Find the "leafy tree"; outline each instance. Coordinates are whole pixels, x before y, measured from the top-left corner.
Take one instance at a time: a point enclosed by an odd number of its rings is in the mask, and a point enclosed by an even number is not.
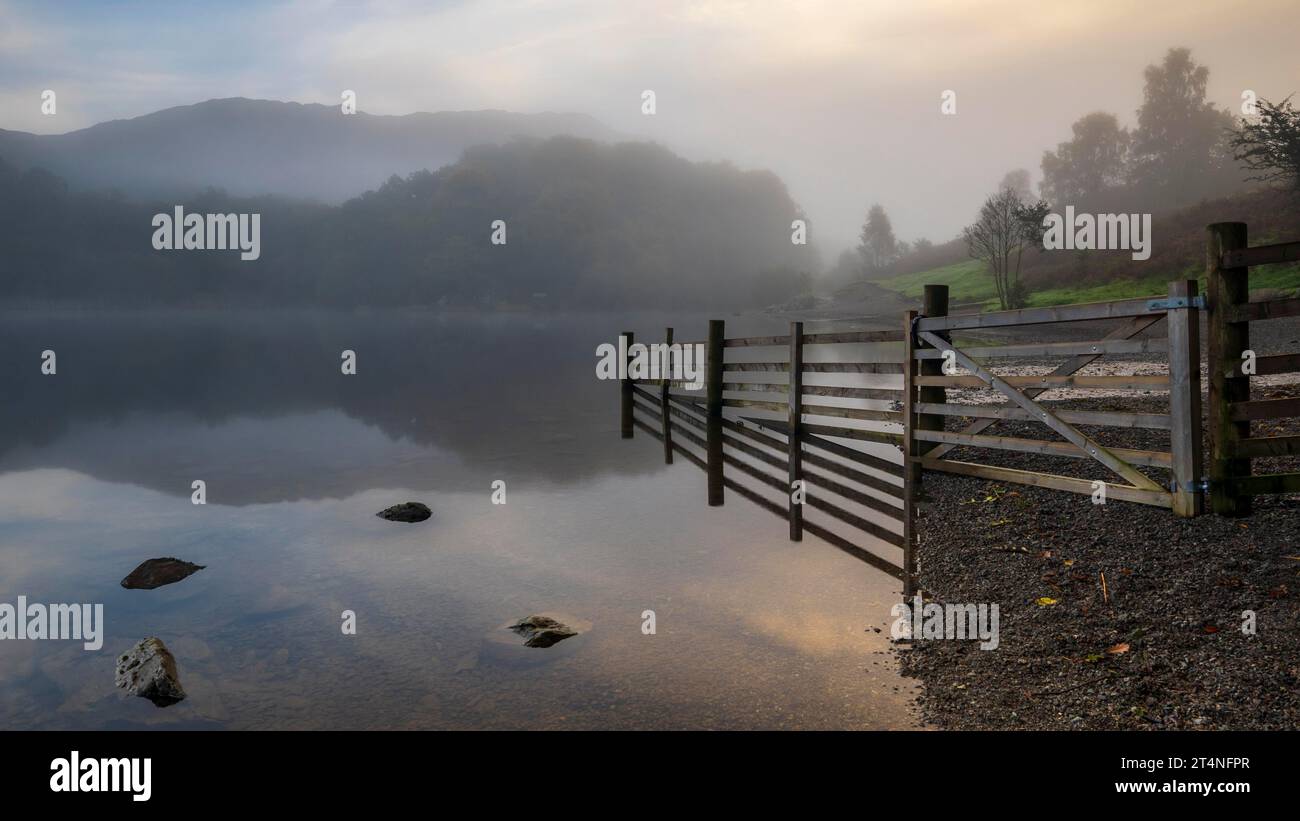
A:
[[[1240,128],[1231,137],[1234,158],[1245,168],[1254,173],[1246,179],[1269,182],[1281,180],[1300,192],[1300,112],[1292,108],[1289,96],[1277,105],[1261,99],[1257,102],[1258,119],[1252,122],[1246,118],[1241,119]]]
[[[1079,119],[1072,126],[1073,137],[1070,141],[1058,144],[1056,151],[1045,151],[1041,163],[1043,178],[1041,189],[1044,199],[1058,206],[1072,204],[1077,206],[1090,201],[1109,189],[1123,185],[1131,140],[1129,132],[1120,126],[1115,115],[1104,112],[1093,112]]]
[[[975,222],[962,230],[970,256],[988,263],[993,278],[1001,307],[1005,310],[1023,307],[1027,299],[1027,292],[1020,280],[1021,260],[1025,249],[1036,244],[1041,247],[1043,217],[1049,212],[1047,204],[1041,201],[1030,204],[1022,202],[1014,189],[1004,187],[985,201]]]
[[[891,223],[883,207],[877,203],[870,207],[867,218],[860,233],[860,243],[857,249],[869,277],[880,272],[898,256],[898,244],[892,229]]]
[[[1188,48],[1171,48],[1160,66],[1149,65],[1145,72],[1144,103],[1137,111],[1138,123],[1132,142],[1132,180],[1159,197],[1166,206],[1184,204],[1210,192],[1224,179],[1229,168],[1229,151],[1225,131],[1233,127],[1233,117],[1205,100],[1209,68],[1195,63]]]

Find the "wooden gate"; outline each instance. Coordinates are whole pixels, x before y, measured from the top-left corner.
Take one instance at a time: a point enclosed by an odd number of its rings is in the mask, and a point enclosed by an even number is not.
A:
[[[1203,510],[1200,412],[1199,301],[1196,281],[1170,282],[1168,296],[964,315],[947,316],[947,286],[928,286],[925,314],[908,318],[914,331],[907,343],[915,371],[907,450],[920,468],[1081,493],[1094,493],[1102,480],[1109,497],[1172,509],[1180,516],[1195,516]],[[1168,414],[1053,410],[1037,399],[1054,388],[1169,391]],[[1124,322],[1099,339],[1082,342],[1049,342],[955,346],[950,338],[954,331],[1051,325],[1118,318]],[[1094,480],[951,460],[946,455],[955,447],[1019,451],[1089,460],[1102,468]],[[1168,374],[1083,375],[1078,372],[1108,354],[1159,352],[1168,354]],[[1079,426],[1158,429],[1170,431],[1169,451],[1136,450],[1107,446]],[[1047,374],[997,375],[984,361],[1010,357],[1059,357],[1064,360]],[[1061,439],[1023,439],[983,433],[1002,419],[1037,421]],[[949,403],[945,391],[950,388],[990,388],[1002,396],[1003,404]],[[1167,323],[1166,338],[1138,338],[1163,318]],[[958,431],[944,430],[946,417],[965,417],[970,422]],[[1171,478],[1162,483],[1137,467],[1169,470]]]

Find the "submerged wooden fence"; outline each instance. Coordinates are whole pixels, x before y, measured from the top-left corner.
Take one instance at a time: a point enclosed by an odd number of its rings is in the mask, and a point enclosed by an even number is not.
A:
[[[805,333],[802,322],[793,322],[787,335],[726,338],[723,320],[709,321],[704,387],[692,390],[682,379],[623,380],[622,435],[627,438],[638,428],[663,442],[666,463],[678,453],[707,472],[708,504],[721,506],[727,489],[788,520],[790,539],[800,541],[805,530],[904,582],[905,595],[912,595],[913,535],[911,492],[900,454],[903,437],[903,363],[898,350],[905,330]],[[758,491],[762,486],[780,493],[780,501]],[[746,484],[726,474],[724,466],[750,481]],[[673,345],[673,330],[667,328],[663,344]],[[814,512],[815,520],[805,516],[805,507]],[[629,349],[634,335],[625,333]],[[881,343],[895,343],[882,352]]]
[[[1207,297],[1200,296],[1196,279],[1170,282],[1166,294],[1144,298],[949,316],[947,286],[926,286],[922,312],[907,311],[897,330],[805,333],[803,323],[792,321],[788,335],[726,339],[722,320],[709,321],[704,386],[692,390],[679,379],[623,380],[622,435],[630,438],[637,427],[662,441],[667,464],[679,453],[706,472],[709,505],[721,505],[728,489],[787,520],[792,541],[807,531],[903,581],[906,597],[915,592],[915,501],[925,469],[1092,495],[1102,480],[1108,497],[1172,510],[1179,517],[1197,516],[1207,509],[1230,515],[1248,514],[1254,494],[1300,492],[1300,472],[1252,475],[1252,459],[1300,454],[1300,436],[1251,436],[1251,421],[1300,416],[1300,398],[1251,400],[1249,376],[1300,372],[1300,353],[1256,357],[1249,349],[1249,323],[1300,314],[1300,298],[1249,302],[1248,271],[1251,266],[1300,260],[1300,242],[1248,248],[1245,223],[1210,225],[1207,255]],[[1157,392],[1169,396],[1165,412],[1066,410],[1046,405],[1039,397],[1054,388]],[[955,344],[954,334],[1118,319],[1119,324],[1096,340]],[[1059,475],[948,458],[954,448],[1024,452],[1085,460],[1098,469],[1098,478]],[[1081,374],[1104,356],[1161,353],[1168,369],[1163,373]],[[1100,441],[1106,428],[1169,431],[1167,450],[1111,447]],[[1012,357],[1061,358],[1049,373],[996,373],[987,362]],[[1036,421],[1059,440],[997,436],[987,431],[1003,420]],[[1201,312],[1208,320],[1208,430],[1202,423]],[[949,389],[992,389],[998,403],[950,402]],[[780,494],[780,502],[725,473],[724,466]],[[1203,436],[1210,443],[1209,471],[1203,465]],[[1165,337],[1146,336],[1163,319]],[[950,416],[966,420],[955,430],[946,429]],[[902,552],[890,558],[880,555],[881,545]],[[807,520],[805,508],[827,519]],[[663,340],[674,345],[672,327]]]

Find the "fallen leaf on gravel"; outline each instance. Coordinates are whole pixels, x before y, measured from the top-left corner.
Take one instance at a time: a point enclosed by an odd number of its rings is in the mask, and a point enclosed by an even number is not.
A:
[[[1105,657],[1101,654],[1091,654],[1085,657],[1085,661],[1089,663],[1094,663],[1103,659]]]
[[[1040,606],[1051,606],[1057,604],[1057,600],[1049,597],[1041,597],[1035,601]]]
[[[1072,559],[1068,559],[1064,560],[1064,562],[1065,567],[1069,567],[1074,564],[1074,560]]]
[[[1286,584],[1283,584],[1269,591],[1268,596],[1273,599],[1278,599],[1287,598],[1289,595],[1289,591]]]
[[[1049,550],[1044,550],[1039,554],[1039,558],[1051,558],[1053,552]]]
[[[1116,655],[1125,653],[1129,651],[1130,647],[1129,643],[1119,643],[1105,650],[1107,654]]]
[[[1217,626],[1210,624],[1206,624],[1202,626],[1202,631],[1208,634],[1213,634],[1219,632],[1219,628]]]

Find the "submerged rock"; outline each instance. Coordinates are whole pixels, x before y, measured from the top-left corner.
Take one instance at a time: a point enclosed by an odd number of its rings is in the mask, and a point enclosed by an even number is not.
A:
[[[429,519],[432,515],[429,507],[419,502],[408,502],[392,506],[375,514],[381,518],[391,521],[410,523],[420,522]]]
[[[179,681],[175,660],[161,640],[155,637],[149,637],[138,643],[118,659],[115,680],[116,687],[125,689],[129,694],[149,699],[158,707],[166,707],[183,700],[186,695]]]
[[[170,557],[150,559],[142,563],[120,582],[121,586],[128,589],[152,589],[180,581],[205,567]]]
[[[524,647],[547,648],[565,639],[578,635],[577,631],[554,619],[539,614],[520,620],[508,628],[525,638]]]

